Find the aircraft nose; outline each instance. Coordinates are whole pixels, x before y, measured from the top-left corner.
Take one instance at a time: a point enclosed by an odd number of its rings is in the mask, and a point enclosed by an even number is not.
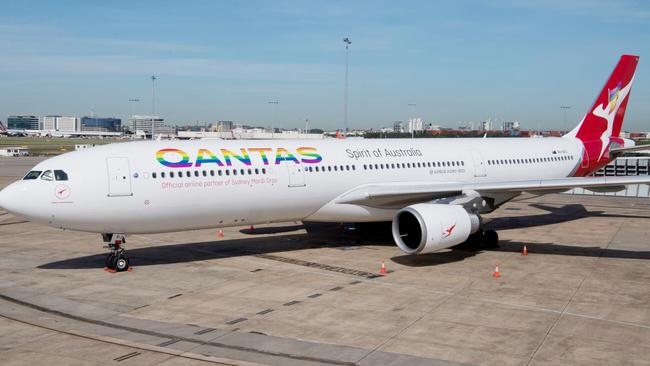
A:
[[[10,194],[10,187],[5,187],[4,189],[0,190],[0,208],[5,208],[3,209],[9,210],[9,206]]]
[[[8,211],[12,212],[16,212],[20,202],[20,198],[21,194],[20,193],[21,189],[17,186],[16,182],[6,187],[0,191],[0,207]]]

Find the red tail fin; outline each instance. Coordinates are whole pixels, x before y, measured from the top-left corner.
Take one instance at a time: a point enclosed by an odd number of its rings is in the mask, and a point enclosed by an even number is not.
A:
[[[584,143],[585,151],[583,162],[583,172],[592,171],[599,168],[610,160],[606,152],[612,138],[618,140],[633,81],[634,74],[639,60],[639,56],[623,55],[596,100],[593,106],[584,117],[580,124],[565,136],[579,139]]]

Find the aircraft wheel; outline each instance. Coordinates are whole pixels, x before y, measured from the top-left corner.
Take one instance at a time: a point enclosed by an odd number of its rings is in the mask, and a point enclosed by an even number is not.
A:
[[[127,271],[129,267],[129,261],[127,257],[123,255],[119,255],[115,260],[114,263],[114,267],[115,271],[120,272]]]
[[[460,245],[467,250],[472,251],[479,251],[482,249],[483,239],[483,232],[480,230],[476,232],[472,234],[471,234],[465,242]]]
[[[106,268],[114,270],[115,268],[115,263],[114,258],[115,260],[115,256],[113,253],[109,253],[106,258],[105,263]]]
[[[498,246],[499,238],[497,232],[493,230],[488,230],[484,232],[483,239],[484,244],[486,248],[497,248]]]

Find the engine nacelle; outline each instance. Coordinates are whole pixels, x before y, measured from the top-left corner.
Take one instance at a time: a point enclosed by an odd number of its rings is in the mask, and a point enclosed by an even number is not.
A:
[[[468,213],[462,206],[456,205],[432,204],[424,203],[409,206],[399,211],[395,216],[392,222],[392,231],[394,240],[400,249],[408,254],[419,254],[428,253],[451,247],[461,243],[468,239],[469,235],[477,231],[480,226],[480,218],[475,214]]]

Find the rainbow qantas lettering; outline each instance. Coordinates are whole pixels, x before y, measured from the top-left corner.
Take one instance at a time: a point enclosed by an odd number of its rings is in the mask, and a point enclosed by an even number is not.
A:
[[[214,164],[220,167],[225,166],[232,166],[234,162],[247,166],[251,166],[254,160],[259,161],[264,165],[279,165],[283,163],[298,164],[315,164],[320,163],[323,159],[315,147],[299,147],[294,151],[290,149],[281,147],[275,148],[264,148],[257,147],[253,148],[240,148],[238,152],[223,148],[210,150],[206,148],[201,148],[197,150],[194,161],[189,154],[181,149],[173,148],[167,148],[159,150],[156,154],[156,160],[164,166],[171,168],[202,167],[207,165]],[[219,152],[218,156],[215,152]],[[272,163],[269,159],[273,159]]]

